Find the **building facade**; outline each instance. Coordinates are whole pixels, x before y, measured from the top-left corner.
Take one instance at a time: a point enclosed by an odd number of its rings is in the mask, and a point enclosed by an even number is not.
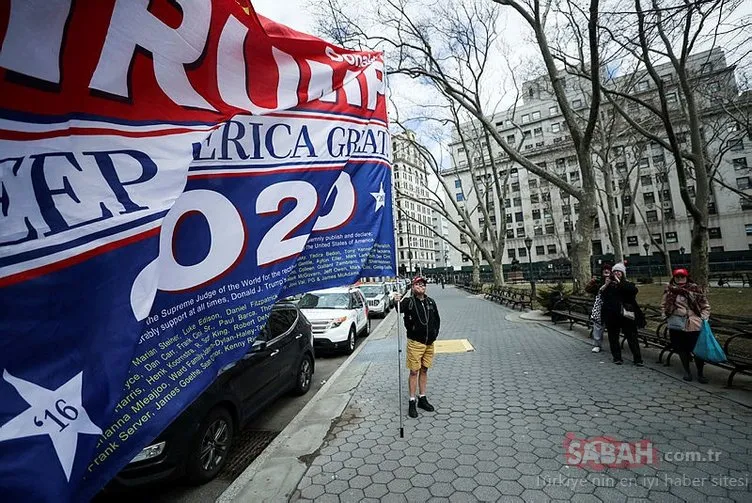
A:
[[[611,160],[608,164],[616,211],[624,219],[625,227],[622,249],[627,256],[655,254],[661,246],[674,253],[690,250],[692,221],[680,197],[679,184],[671,153],[657,143],[647,141],[627,126],[615,131],[609,139]],[[711,190],[709,244],[711,252],[752,249],[752,205],[741,194],[752,195],[752,136],[729,117],[728,107],[719,105],[721,96],[739,98],[733,68],[726,65],[723,51],[717,49],[691,56],[690,65],[697,76],[695,84],[704,88],[698,100],[702,106],[703,125],[710,156],[717,164],[717,178],[724,183],[714,183]],[[492,185],[484,184],[485,190],[491,190],[499,203],[493,209],[492,226],[500,225],[507,238],[503,263],[549,261],[568,257],[571,245],[573,228],[579,209],[577,200],[512,161],[493,141],[491,149],[495,166],[506,183],[506,193],[499,197]],[[579,165],[571,138],[555,98],[546,85],[547,79],[541,78],[523,84],[523,104],[491,118],[498,132],[532,162],[575,186],[581,186]],[[456,191],[448,196],[467,205],[478,205],[472,179],[483,186],[491,160],[484,141],[460,142],[458,136],[450,147],[454,165],[441,174]],[[608,209],[604,173],[596,170],[600,207],[593,237],[593,255],[606,255],[614,252],[607,230]],[[574,110],[587,113],[587,96],[581,89],[588,89],[574,77],[566,76],[567,93]],[[669,106],[682,106],[671,66],[658,66],[658,71],[666,87]],[[645,100],[655,94],[652,80],[630,77]],[[450,260],[459,265],[471,265],[468,254],[450,249]],[[450,226],[449,239],[468,250],[457,230]],[[467,123],[464,128],[467,138],[481,129],[479,124]],[[646,110],[626,104],[628,111],[640,120]],[[687,142],[687,130],[679,129],[678,142]],[[524,242],[526,237],[531,237],[530,257]],[[695,183],[690,179],[688,189],[692,197]],[[605,104],[601,114],[614,113]]]
[[[396,242],[398,258],[398,268],[401,275],[411,275],[436,267],[437,254],[433,212],[428,187],[428,170],[425,160],[419,153],[414,132],[409,131],[393,137],[393,171]]]

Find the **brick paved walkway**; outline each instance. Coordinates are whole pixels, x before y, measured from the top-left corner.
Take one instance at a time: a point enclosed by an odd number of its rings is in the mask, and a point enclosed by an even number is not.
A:
[[[511,322],[504,318],[512,311],[453,288],[442,290],[430,284],[428,293],[436,299],[442,314],[441,338],[469,338],[476,352],[438,356],[429,377],[429,397],[438,410],[434,414],[421,411],[418,419],[405,418],[405,439],[398,438],[396,337],[369,342],[354,362],[370,364],[349,405],[309,467],[292,500],[297,501],[495,501],[542,502],[556,500],[619,502],[752,501],[750,474],[752,470],[752,411],[651,369],[612,365],[608,353],[592,354],[582,342],[535,323]],[[661,459],[657,465],[628,469],[591,470],[565,465],[563,441],[568,431],[583,439],[605,435],[625,441],[651,440],[660,453],[720,450],[718,462],[669,462]]]

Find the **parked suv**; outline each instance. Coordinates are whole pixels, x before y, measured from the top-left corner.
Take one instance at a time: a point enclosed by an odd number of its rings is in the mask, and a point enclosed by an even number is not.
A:
[[[268,323],[241,360],[225,368],[210,386],[148,446],[139,453],[115,478],[105,490],[137,486],[156,481],[184,476],[192,483],[198,484],[207,482],[215,477],[226,463],[232,446],[235,433],[281,395],[290,392],[299,395],[307,393],[310,387],[314,369],[313,337],[311,324],[293,303],[281,301],[273,306]]]
[[[391,308],[391,301],[389,288],[386,283],[381,282],[379,283],[366,283],[360,284],[358,288],[361,290],[366,299],[369,311],[369,315],[385,317],[389,312]]]
[[[298,306],[310,321],[313,327],[314,347],[325,349],[339,349],[350,355],[354,350],[356,337],[360,335],[367,336],[370,332],[370,324],[368,318],[368,308],[364,296],[358,288],[352,287],[339,287],[322,290],[314,291],[305,294],[298,302]]]

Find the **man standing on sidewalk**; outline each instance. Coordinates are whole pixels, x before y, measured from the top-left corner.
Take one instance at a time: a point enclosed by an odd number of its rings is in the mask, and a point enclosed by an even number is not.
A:
[[[426,279],[417,275],[412,282],[412,295],[400,300],[400,310],[403,314],[407,337],[407,366],[410,372],[408,381],[410,398],[409,405],[409,416],[415,419],[418,415],[416,406],[430,412],[435,410],[426,398],[427,376],[428,369],[431,367],[434,354],[434,343],[438,335],[440,327],[440,317],[435,301],[426,295]],[[419,388],[419,396],[416,402],[416,388]]]

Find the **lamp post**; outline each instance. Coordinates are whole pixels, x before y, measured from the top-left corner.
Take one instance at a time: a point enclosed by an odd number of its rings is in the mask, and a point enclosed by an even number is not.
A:
[[[686,266],[684,254],[685,254],[685,247],[681,246],[683,247],[680,247],[681,262],[683,266]]]
[[[645,250],[646,254],[648,258],[648,276],[652,279],[651,262],[651,257],[649,253],[650,243],[646,242],[642,245]]]
[[[531,295],[534,301],[536,297],[536,286],[533,273],[532,263],[531,248],[532,244],[532,240],[529,236],[524,239],[524,243],[526,247],[529,261],[529,269],[531,288]]]

